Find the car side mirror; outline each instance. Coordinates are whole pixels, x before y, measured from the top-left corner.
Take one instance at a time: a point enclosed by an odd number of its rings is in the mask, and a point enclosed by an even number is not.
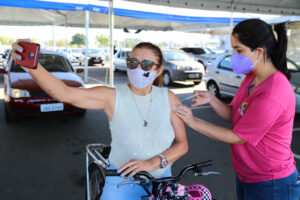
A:
[[[0,73],[6,73],[6,70],[4,68],[0,68]]]
[[[80,73],[84,72],[84,69],[82,68],[78,68],[77,70],[76,68],[76,73]]]

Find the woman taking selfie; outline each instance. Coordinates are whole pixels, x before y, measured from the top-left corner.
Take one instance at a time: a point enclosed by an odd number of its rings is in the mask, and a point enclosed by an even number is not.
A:
[[[116,199],[121,200],[140,200],[142,195],[147,195],[143,188],[137,185],[127,185],[117,188],[118,184],[125,181],[125,178],[131,177],[140,171],[147,171],[157,178],[171,175],[171,164],[187,152],[188,146],[184,125],[182,121],[171,109],[174,105],[181,103],[176,95],[167,89],[154,86],[153,83],[161,74],[163,70],[161,50],[156,46],[150,43],[140,43],[133,48],[131,56],[127,61],[127,73],[130,84],[120,85],[115,88],[100,86],[88,89],[84,88],[75,88],[67,86],[61,81],[53,76],[48,72],[39,64],[36,70],[28,69],[29,73],[44,91],[54,98],[61,102],[66,102],[80,108],[103,110],[108,118],[112,137],[111,147],[111,151],[108,159],[111,164],[110,169],[117,169],[122,173],[122,177],[106,177],[106,180],[101,199],[106,200]],[[23,49],[16,41],[13,45],[12,55],[15,60],[22,59],[18,53]]]

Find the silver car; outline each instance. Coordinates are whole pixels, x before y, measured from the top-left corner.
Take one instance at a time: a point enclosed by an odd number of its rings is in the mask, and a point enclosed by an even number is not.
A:
[[[238,75],[234,72],[230,65],[231,55],[227,54],[223,54],[216,59],[207,69],[206,73],[203,79],[205,81],[208,92],[209,91],[218,97],[221,97],[222,95],[233,96],[235,95],[240,85],[246,74],[242,74]],[[296,98],[296,113],[300,113],[300,67],[296,63],[289,59],[288,60],[287,65],[288,69],[291,73],[292,77],[290,81],[294,90]]]
[[[130,58],[131,52],[133,50],[129,49],[121,49],[117,51],[114,56],[114,71],[126,71],[127,69],[127,65],[126,61],[129,56]]]
[[[11,53],[11,49],[5,49],[3,53],[2,55],[1,53],[1,62],[2,68],[6,69],[6,68],[8,64],[9,59],[10,61]]]
[[[213,60],[217,57],[216,53],[210,49],[205,47],[185,47],[180,49],[182,50],[194,57],[195,60],[203,64],[205,68],[211,64]]]
[[[196,85],[200,83],[204,74],[204,65],[196,61],[190,56],[188,54],[181,50],[164,50],[162,51],[163,55],[163,65],[164,69],[163,73],[164,81],[164,85],[169,85],[174,81],[191,81],[195,83]]]

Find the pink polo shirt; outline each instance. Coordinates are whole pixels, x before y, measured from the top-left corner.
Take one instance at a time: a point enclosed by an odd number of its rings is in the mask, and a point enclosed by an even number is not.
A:
[[[264,181],[286,177],[293,173],[295,169],[295,163],[291,147],[292,133],[295,110],[295,97],[291,85],[285,75],[278,71],[269,77],[256,87],[250,96],[248,94],[248,89],[256,75],[251,72],[245,78],[230,105],[232,106],[232,128],[234,133],[246,142],[243,144],[234,144],[230,145],[233,166],[240,180],[244,182],[251,183]]]

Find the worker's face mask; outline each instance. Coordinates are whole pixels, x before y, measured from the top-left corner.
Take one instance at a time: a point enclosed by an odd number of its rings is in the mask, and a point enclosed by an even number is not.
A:
[[[131,84],[136,88],[141,89],[145,88],[146,87],[154,81],[156,77],[156,70],[146,71],[138,67],[134,69],[131,69],[127,68],[127,74]]]
[[[253,69],[253,68],[257,63],[260,59],[260,58],[256,60],[257,61],[253,64],[252,60],[250,58],[255,52],[257,50],[255,50],[248,56],[246,56],[238,54],[232,53],[231,61],[230,64],[232,68],[236,74],[248,73],[254,70]]]

